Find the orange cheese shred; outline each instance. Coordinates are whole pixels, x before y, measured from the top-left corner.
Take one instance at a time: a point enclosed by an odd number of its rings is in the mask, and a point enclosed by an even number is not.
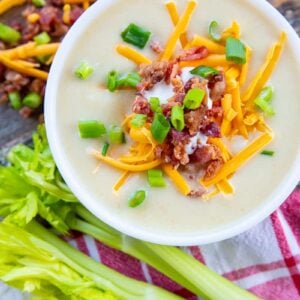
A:
[[[174,1],[172,0],[167,2],[166,1],[165,5],[168,11],[174,26],[176,26],[178,23],[180,18],[178,12],[177,7]],[[181,44],[183,48],[188,44],[188,39],[186,33],[183,33],[180,37]]]
[[[172,181],[178,189],[182,194],[187,196],[188,195],[191,193],[191,189],[184,178],[177,170],[172,167],[174,166],[167,164],[162,165],[162,167],[163,170]]]
[[[69,25],[71,21],[70,15],[71,11],[71,5],[69,4],[65,4],[63,7],[63,21],[64,23]]]
[[[240,134],[244,136],[246,138],[248,138],[248,134],[247,130],[243,121],[243,115],[241,99],[240,92],[240,88],[238,84],[236,88],[232,90],[232,107],[237,113],[237,115],[233,122],[234,127],[239,130]]]
[[[27,1],[25,0],[4,0],[0,1],[0,15],[4,13],[10,9],[16,6],[24,5],[23,4]]]
[[[34,24],[32,23],[36,23],[40,18],[40,15],[37,13],[33,13],[27,16],[27,20],[28,22]]]
[[[252,54],[252,49],[249,47],[247,47],[246,50],[246,63],[241,67],[241,71],[239,80],[240,86],[243,86],[245,83],[247,78],[250,62]]]
[[[254,141],[249,145],[230,160],[226,162],[220,171],[216,176],[211,179],[205,179],[200,182],[206,187],[211,185],[216,184],[225,179],[229,176],[234,173],[243,165],[254,155],[256,154],[272,141],[273,137],[272,133],[265,133]]]
[[[154,168],[162,164],[160,160],[155,160],[143,164],[135,165],[128,164],[107,156],[103,156],[100,152],[94,150],[91,154],[97,159],[117,169],[124,170],[122,171],[139,172],[146,171],[150,169]]]
[[[168,40],[164,51],[161,56],[161,60],[164,61],[169,61],[172,56],[173,55],[176,44],[181,35],[186,32],[193,13],[197,5],[197,1],[195,0],[189,0],[186,8],[183,14],[176,25],[173,32],[170,36]]]
[[[287,38],[287,34],[284,32],[282,32],[280,38],[276,44],[270,49],[265,62],[252,81],[249,86],[242,98],[243,102],[254,101],[254,100],[258,95],[269,79],[277,64],[283,50],[283,48]]]
[[[134,62],[138,65],[143,64],[151,64],[152,62],[150,59],[145,56],[134,49],[128,46],[119,44],[119,45],[116,46],[116,51],[121,55]]]
[[[30,68],[19,63],[9,59],[4,55],[0,56],[0,62],[7,67],[20,73],[26,75],[33,77],[39,78],[45,80],[47,80],[48,76],[48,73],[44,71],[38,70],[34,68]]]
[[[233,187],[227,179],[225,179],[216,184],[217,189],[223,194],[226,195],[233,194],[235,191],[234,187]]]
[[[212,54],[207,57],[203,59],[199,60],[187,61],[182,61],[180,62],[180,66],[181,68],[188,67],[196,67],[200,65],[204,65],[214,67],[227,67],[233,63],[227,61],[226,58],[226,56],[221,54]]]
[[[204,46],[208,49],[209,53],[214,54],[225,54],[226,50],[224,46],[214,42],[208,38],[197,35],[195,35],[189,45],[190,48],[195,47]]]
[[[120,190],[120,189],[125,183],[129,177],[131,173],[128,171],[124,171],[122,175],[120,177],[116,183],[113,188],[116,192]]]
[[[234,37],[238,39],[240,38],[241,34],[240,26],[238,22],[237,21],[233,21],[230,27],[224,30],[222,34],[222,40],[224,41],[229,37]]]
[[[83,3],[83,8],[84,10],[88,9],[90,5],[89,0],[84,0]]]

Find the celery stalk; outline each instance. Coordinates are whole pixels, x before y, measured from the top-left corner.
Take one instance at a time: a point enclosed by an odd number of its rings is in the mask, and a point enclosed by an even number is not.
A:
[[[26,230],[40,239],[46,242],[46,250],[52,253],[54,257],[58,258],[77,272],[90,278],[102,288],[109,290],[122,299],[149,299],[163,299],[170,300],[181,299],[181,298],[162,289],[148,284],[131,279],[109,268],[102,264],[96,262],[91,258],[82,253],[54,235],[36,222],[34,221],[25,226]]]
[[[77,206],[76,209],[77,214],[88,223],[78,219],[69,225],[74,229],[90,235],[107,245],[137,258],[147,263],[179,284],[197,295],[210,299],[236,299],[251,300],[258,299],[256,296],[241,288],[214,272],[197,260],[176,247],[160,245],[142,241],[126,236],[111,228],[93,215],[88,210],[81,206]]]

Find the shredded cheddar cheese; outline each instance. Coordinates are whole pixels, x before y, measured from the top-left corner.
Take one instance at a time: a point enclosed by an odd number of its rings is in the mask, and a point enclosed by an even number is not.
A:
[[[25,4],[26,0],[1,0],[0,3],[0,15],[4,13],[13,7],[18,6]]]
[[[250,62],[252,54],[252,49],[248,46],[246,49],[246,63],[241,67],[241,71],[239,81],[240,86],[243,86],[245,83],[247,78]]]
[[[182,16],[177,23],[173,32],[169,38],[166,45],[165,49],[161,57],[162,62],[163,61],[169,61],[172,56],[177,42],[181,35],[185,33],[187,30],[188,25],[191,19],[193,13],[197,5],[197,1],[195,0],[189,0],[186,8]]]
[[[120,189],[125,183],[129,177],[131,173],[128,171],[124,171],[123,173],[118,180],[114,186],[114,191],[116,191],[116,192],[120,190]]]
[[[190,194],[191,190],[191,189],[181,174],[170,165],[166,164],[162,165],[162,167],[163,170],[172,181],[179,190],[183,195],[187,195]]]
[[[214,42],[211,40],[207,38],[197,35],[195,35],[192,40],[189,44],[188,47],[191,48],[200,46],[204,46],[208,49],[209,53],[214,54],[225,54],[226,50],[224,46]]]
[[[181,68],[188,67],[196,67],[200,65],[204,65],[213,67],[217,67],[222,66],[227,67],[233,63],[227,61],[226,58],[226,56],[221,54],[212,54],[207,57],[203,59],[199,60],[186,61],[182,61],[180,62],[180,66]]]
[[[84,10],[88,9],[90,5],[89,0],[84,0],[83,3],[83,8]]]
[[[271,142],[273,138],[273,134],[269,133],[265,133],[257,139],[226,163],[224,165],[220,171],[216,176],[211,179],[207,179],[201,180],[202,184],[207,187],[211,185],[216,184],[223,180],[229,176],[234,173],[254,155],[258,153],[260,151],[267,145]]]
[[[70,4],[65,4],[63,8],[63,21],[64,23],[69,25],[71,21],[70,15],[71,9],[71,8]]]
[[[27,21],[30,23],[35,23],[40,19],[40,15],[37,13],[33,13],[29,15],[28,14]]]
[[[225,195],[233,194],[235,191],[234,187],[233,187],[227,179],[225,179],[216,184],[217,189],[222,193]]]
[[[222,40],[224,41],[229,37],[234,37],[238,39],[240,38],[241,34],[240,26],[238,22],[237,21],[233,21],[231,26],[223,31],[222,36]]]
[[[180,18],[178,12],[177,7],[174,1],[172,0],[167,2],[166,1],[165,5],[169,13],[174,26],[176,26],[178,23]],[[188,44],[188,39],[186,33],[183,33],[180,37],[181,44],[183,48]]]
[[[243,96],[243,102],[254,101],[254,100],[258,95],[262,89],[266,84],[275,68],[281,55],[287,36],[285,32],[282,32],[279,40],[270,50],[267,56],[266,61],[256,75]]]
[[[0,56],[0,62],[8,68],[9,68],[18,72],[22,74],[38,78],[45,80],[47,80],[48,76],[48,73],[44,71],[39,70],[34,68],[30,68],[19,63],[9,59],[4,55]]]
[[[116,47],[116,51],[121,55],[134,62],[138,65],[143,64],[151,64],[152,62],[151,60],[134,49],[128,46],[124,45],[117,45]]]

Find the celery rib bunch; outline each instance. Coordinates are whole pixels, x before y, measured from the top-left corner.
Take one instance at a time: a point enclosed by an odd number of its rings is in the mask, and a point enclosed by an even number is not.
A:
[[[106,267],[93,261],[58,238],[52,233],[41,226],[36,220],[43,219],[59,233],[67,234],[70,229],[76,230],[89,235],[109,246],[135,257],[147,263],[192,292],[207,299],[241,299],[248,300],[258,298],[215,273],[192,257],[176,247],[158,245],[131,238],[115,230],[98,219],[78,203],[76,198],[65,184],[57,169],[49,149],[44,126],[40,126],[33,137],[33,148],[23,145],[19,145],[12,149],[8,156],[10,167],[0,167],[0,216],[5,217],[0,227],[0,279],[12,285],[27,291],[44,294],[51,292],[52,299],[177,299],[180,298],[158,288],[129,279]],[[30,249],[34,249],[36,256],[31,255]],[[29,278],[24,274],[32,274]]]

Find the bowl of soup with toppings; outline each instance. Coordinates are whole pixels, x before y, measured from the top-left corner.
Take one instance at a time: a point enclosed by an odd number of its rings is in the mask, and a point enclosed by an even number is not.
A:
[[[66,182],[81,202],[98,217],[118,230],[133,237],[157,243],[179,245],[203,244],[228,238],[249,228],[266,217],[279,206],[295,186],[299,178],[300,141],[296,131],[300,126],[300,86],[297,81],[300,76],[299,40],[297,35],[281,15],[266,2],[258,0],[178,0],[174,1],[154,0],[105,0],[96,2],[79,20],[65,38],[54,60],[47,85],[45,116],[48,137],[55,160]]]

